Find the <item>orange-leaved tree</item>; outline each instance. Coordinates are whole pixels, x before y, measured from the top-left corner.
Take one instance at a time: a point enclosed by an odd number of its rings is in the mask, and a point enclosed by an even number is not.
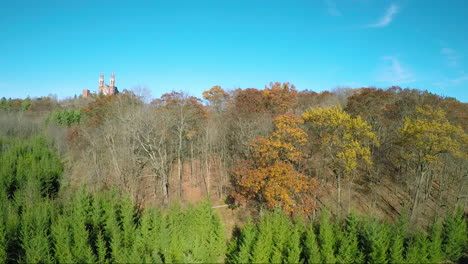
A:
[[[287,212],[300,211],[307,213],[311,211],[316,207],[312,195],[317,187],[316,180],[308,177],[299,172],[303,158],[303,153],[300,149],[307,141],[305,131],[298,126],[304,121],[291,114],[285,114],[275,118],[274,123],[275,129],[268,138],[258,137],[251,145],[252,151],[249,159],[240,163],[234,171],[234,175],[235,189],[232,195],[235,200],[241,203],[251,200],[255,200],[261,203],[265,203],[268,208],[281,208]]]

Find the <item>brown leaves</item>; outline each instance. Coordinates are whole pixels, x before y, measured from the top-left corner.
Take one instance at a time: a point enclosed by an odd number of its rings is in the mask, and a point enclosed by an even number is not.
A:
[[[298,125],[303,121],[292,114],[279,116],[274,120],[275,130],[267,139],[260,137],[251,144],[253,151],[251,155],[251,160],[241,162],[233,172],[236,185],[236,190],[232,195],[237,201],[242,203],[253,199],[265,203],[268,208],[275,208],[279,207],[288,212],[295,210],[300,210],[306,213],[315,208],[314,200],[309,198],[304,198],[306,195],[310,197],[317,187],[316,181],[298,172],[296,167],[300,167],[300,162],[303,158],[303,154],[299,149],[307,142],[306,134]]]

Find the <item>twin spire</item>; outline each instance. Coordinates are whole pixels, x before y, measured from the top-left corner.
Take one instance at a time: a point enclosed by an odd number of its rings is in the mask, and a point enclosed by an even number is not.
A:
[[[114,71],[111,75],[110,80],[110,85],[108,86],[112,87],[115,87],[115,76]],[[103,87],[105,86],[104,79],[104,75],[102,72],[99,79],[99,87]]]
[[[110,78],[110,82],[107,86],[104,82],[104,75],[102,72],[99,79],[98,94],[108,95],[112,95],[118,93],[117,87],[115,85],[115,75],[113,72]]]

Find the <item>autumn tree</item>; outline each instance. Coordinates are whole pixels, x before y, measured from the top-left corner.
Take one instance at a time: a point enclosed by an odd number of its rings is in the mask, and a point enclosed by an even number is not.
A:
[[[405,161],[409,163],[416,175],[416,183],[413,189],[413,203],[411,213],[413,217],[420,200],[421,189],[425,187],[426,196],[424,200],[426,200],[430,191],[434,179],[433,173],[437,167],[440,167],[442,161],[441,156],[446,155],[467,159],[466,147],[468,143],[468,135],[463,131],[461,127],[452,125],[447,119],[445,112],[441,109],[427,105],[423,107],[416,107],[416,115],[405,117],[403,126],[399,130],[398,144],[403,152],[402,156]]]
[[[314,203],[310,195],[316,187],[316,181],[299,172],[304,155],[300,148],[307,142],[305,131],[298,126],[304,121],[291,114],[279,115],[274,121],[275,129],[268,138],[259,137],[251,144],[252,150],[249,160],[241,162],[234,172],[236,189],[232,196],[240,202],[253,199],[265,203],[268,208],[275,208],[279,207],[289,212],[299,209],[306,213],[314,208]]]
[[[358,116],[354,118],[345,112],[341,107],[337,107],[313,109],[306,111],[302,116],[303,120],[309,125],[310,136],[314,145],[320,150],[327,165],[333,172],[337,182],[337,202],[341,206],[341,179],[353,176],[358,166],[372,165],[370,147],[371,144],[378,144],[378,139],[372,131],[370,126]]]
[[[201,103],[200,99],[186,94],[182,92],[174,92],[163,94],[160,99],[154,101],[153,104],[161,106],[167,115],[168,113],[172,120],[171,130],[176,139],[175,147],[177,155],[177,171],[179,186],[179,199],[182,199],[182,165],[184,157],[183,156],[185,150],[184,146],[190,145],[189,143],[195,139],[197,135],[199,135],[203,126],[203,121],[208,118],[207,112]]]
[[[286,113],[288,109],[295,107],[297,103],[297,91],[294,85],[287,82],[283,83],[277,82],[271,82],[268,87],[264,87],[266,88],[262,91],[262,96],[264,97],[265,107],[269,112],[277,114],[282,114]]]
[[[216,85],[218,86],[213,86],[211,89],[207,90],[202,93],[203,98],[209,102],[218,112],[226,107],[226,104],[230,97],[228,93],[224,91],[221,87],[221,86]]]

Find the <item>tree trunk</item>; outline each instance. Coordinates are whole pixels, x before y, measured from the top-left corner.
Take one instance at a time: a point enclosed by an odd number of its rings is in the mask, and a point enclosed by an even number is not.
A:
[[[418,182],[415,194],[413,199],[413,203],[410,218],[410,220],[412,220],[414,216],[414,214],[418,204],[419,197],[421,186],[423,182],[425,173],[423,166],[421,165],[420,169]]]
[[[182,200],[182,162],[181,158],[182,144],[182,130],[183,129],[179,130],[179,141],[177,154],[178,164],[178,172],[179,188],[178,192],[179,200]]]
[[[337,201],[339,209],[341,210],[341,174],[339,173],[336,174],[337,180]]]

